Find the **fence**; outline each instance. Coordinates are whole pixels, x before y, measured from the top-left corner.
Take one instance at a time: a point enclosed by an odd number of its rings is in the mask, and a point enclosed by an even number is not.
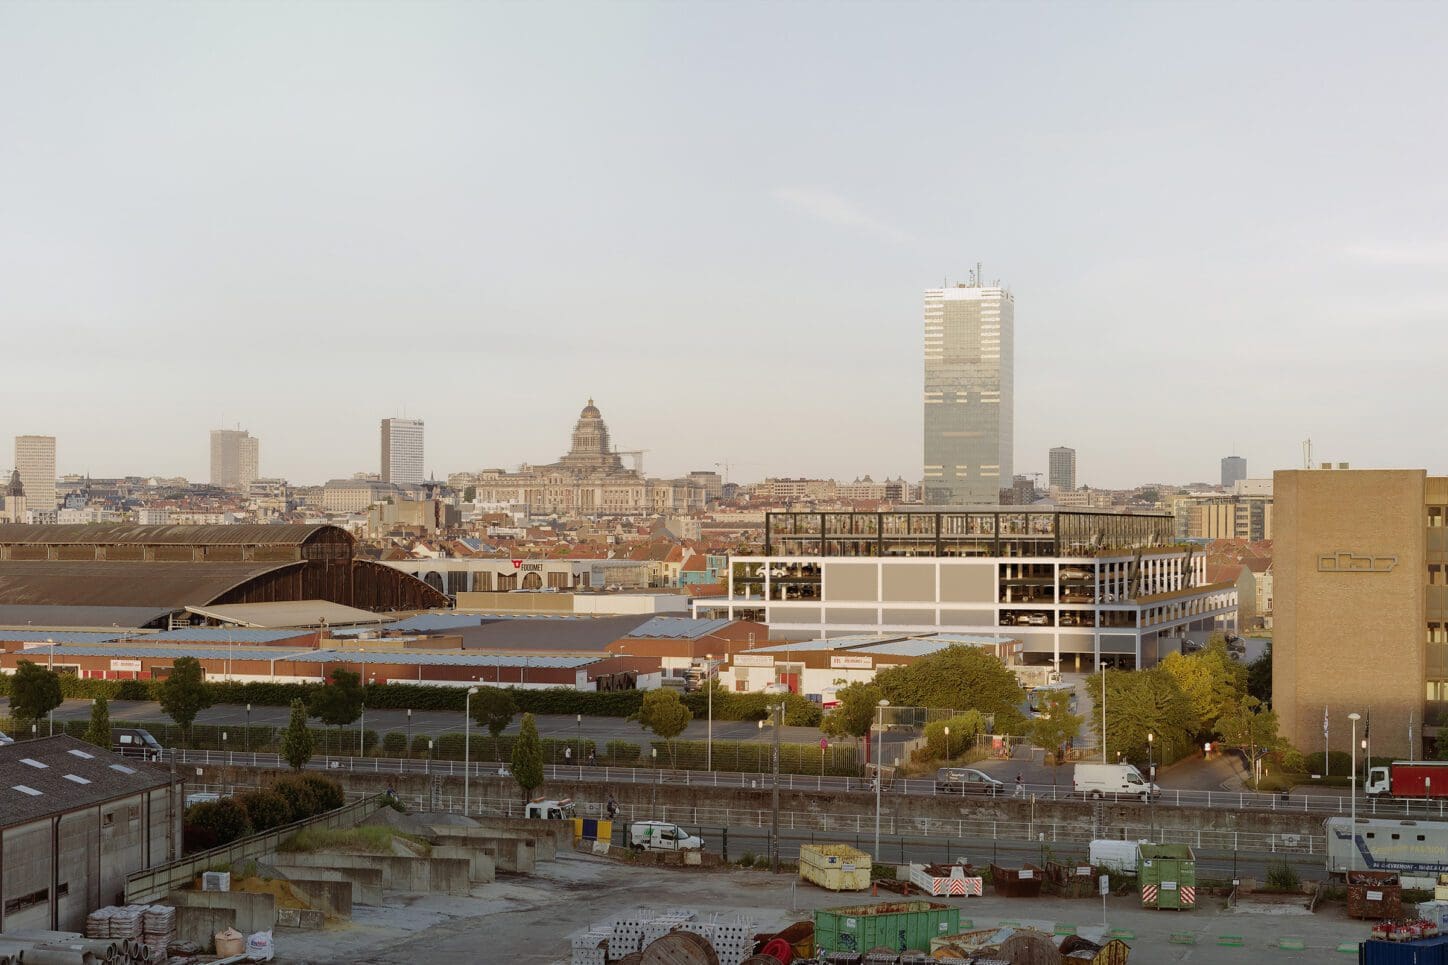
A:
[[[228,865],[275,851],[282,840],[304,829],[352,827],[381,806],[381,795],[370,795],[352,803],[324,814],[246,837],[216,848],[186,856],[171,862],[129,875],[126,879],[125,900],[127,904],[152,902],[162,898],[175,887],[193,880],[202,872],[219,865]]]

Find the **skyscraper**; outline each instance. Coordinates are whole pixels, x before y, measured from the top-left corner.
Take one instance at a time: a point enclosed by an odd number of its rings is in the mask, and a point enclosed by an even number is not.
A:
[[[924,502],[937,505],[997,504],[1001,489],[1013,484],[1013,295],[999,286],[983,287],[978,268],[969,284],[924,292]]]
[[[221,429],[210,431],[210,480],[213,485],[233,490],[246,490],[259,475],[259,439],[251,436],[247,431],[238,429],[232,430]]]
[[[15,468],[19,473],[23,485],[28,511],[52,512],[57,508],[56,487],[56,438],[52,436],[22,435],[15,438]]]
[[[390,418],[381,420],[381,476],[383,482],[410,484],[422,483],[424,476],[424,424],[422,420]]]
[[[1049,486],[1053,489],[1072,491],[1076,490],[1076,452],[1072,447],[1054,447],[1049,452],[1048,474]]]
[[[1221,485],[1225,488],[1231,488],[1236,481],[1247,479],[1247,463],[1245,458],[1234,455],[1221,459]]]

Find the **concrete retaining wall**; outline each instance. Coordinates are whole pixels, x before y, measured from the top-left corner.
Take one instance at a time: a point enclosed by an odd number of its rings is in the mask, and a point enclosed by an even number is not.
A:
[[[472,861],[464,857],[416,857],[339,853],[290,853],[280,857],[291,867],[303,869],[319,868],[340,870],[358,868],[380,870],[382,874],[382,887],[387,890],[406,892],[430,892],[465,896],[470,892],[469,877]]]
[[[353,886],[350,882],[329,878],[320,878],[312,874],[304,873],[299,870],[296,876],[288,876],[288,883],[294,892],[305,900],[312,909],[320,911],[330,916],[342,918],[350,918],[355,900]]]
[[[463,845],[437,845],[432,848],[432,860],[447,859],[461,859],[468,862],[467,876],[470,884],[485,884],[494,881],[496,877],[496,865],[493,857],[480,848]]]
[[[169,893],[164,902],[177,908],[177,926],[179,937],[209,947],[213,942],[215,932],[230,926],[245,935],[272,928],[277,920],[275,897],[271,895],[245,892],[209,892],[189,890],[177,890]]]
[[[314,882],[334,882],[348,888],[351,905],[379,906],[383,905],[383,871],[379,868],[318,868],[295,865],[288,862],[289,855],[279,855],[268,862],[295,884],[299,880]]]

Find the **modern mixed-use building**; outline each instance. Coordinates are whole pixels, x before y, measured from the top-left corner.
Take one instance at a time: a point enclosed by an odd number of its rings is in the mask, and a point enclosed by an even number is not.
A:
[[[767,624],[774,638],[801,639],[865,633],[956,631],[979,634],[1000,631],[1023,642],[1022,662],[1085,670],[1097,666],[1146,667],[1179,648],[1184,638],[1236,627],[1236,591],[1231,583],[1208,584],[1202,551],[1175,544],[1171,516],[978,507],[947,511],[841,512],[780,512],[766,514],[764,555],[730,558],[728,596],[694,600],[694,615],[753,620]]]

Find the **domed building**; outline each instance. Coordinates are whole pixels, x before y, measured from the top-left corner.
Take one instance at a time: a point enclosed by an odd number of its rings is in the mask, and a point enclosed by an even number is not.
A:
[[[591,397],[581,411],[572,433],[570,450],[555,463],[535,466],[525,465],[513,474],[497,468],[477,474],[477,499],[483,502],[526,504],[530,512],[584,515],[630,515],[691,512],[704,509],[707,497],[706,473],[695,473],[689,478],[669,480],[648,478],[637,468],[625,467],[622,453],[612,447],[608,427]]]

